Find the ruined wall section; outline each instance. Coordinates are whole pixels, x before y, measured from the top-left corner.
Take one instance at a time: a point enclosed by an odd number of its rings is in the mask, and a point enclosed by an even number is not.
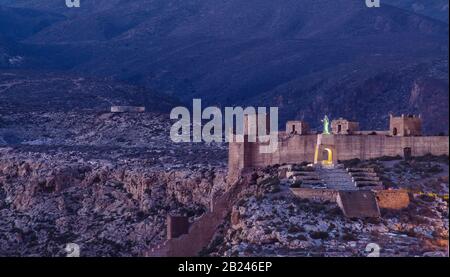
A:
[[[205,247],[207,247],[220,225],[226,217],[231,213],[233,205],[242,198],[242,194],[250,181],[251,176],[243,176],[236,183],[232,184],[229,190],[216,199],[213,199],[211,210],[203,215],[189,227],[189,232],[176,238],[171,238],[167,240],[162,244],[153,249],[143,252],[144,256],[157,257],[191,257],[198,256]]]
[[[377,200],[380,208],[399,210],[406,208],[409,206],[410,202],[409,196],[407,191],[403,190],[383,190],[381,191],[377,191],[376,194]]]
[[[337,190],[329,189],[324,189],[302,188],[290,188],[293,193],[293,194],[302,199],[308,199],[312,201],[323,202],[328,201],[332,202],[336,202],[336,200],[338,192]]]

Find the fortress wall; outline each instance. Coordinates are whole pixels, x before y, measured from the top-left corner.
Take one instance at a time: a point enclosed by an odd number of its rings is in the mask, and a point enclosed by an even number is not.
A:
[[[244,147],[245,147],[244,143],[240,143],[232,142],[234,143],[229,143],[228,154],[228,178],[230,183],[235,182],[239,175],[241,169],[245,168],[246,166],[244,163],[245,156],[244,153]]]
[[[187,233],[175,238],[170,238],[161,245],[154,249],[150,249],[149,251],[144,251],[144,256],[157,257],[193,257],[197,256],[209,245],[220,225],[229,214],[231,211],[233,206],[240,197],[239,196],[249,182],[248,178],[235,183],[231,185],[230,189],[212,202],[212,209],[204,214],[197,220],[191,224]]]
[[[384,156],[394,156],[398,155],[403,154],[403,148],[397,145],[388,145],[386,139],[389,137],[385,136],[375,136],[377,135],[369,136],[348,136],[342,135],[340,136],[335,136],[335,146],[337,158],[339,160],[348,160],[357,158],[362,160],[374,158]]]
[[[357,158],[363,160],[378,158],[384,156],[404,156],[404,148],[411,148],[411,156],[422,156],[427,154],[440,155],[449,155],[449,139],[447,136],[411,137],[376,135],[322,135],[322,145],[327,146],[332,148],[334,157],[338,160],[348,160]],[[317,139],[317,135],[293,135],[295,136],[283,137],[279,140],[278,150],[272,154],[259,153],[259,143],[231,143],[229,147],[229,168],[230,176],[238,176],[240,170],[245,168],[260,167],[276,164],[290,163],[313,162]]]
[[[385,156],[396,156],[398,155],[403,156],[404,152],[404,149],[401,137],[390,137],[380,135],[382,136],[361,136],[362,141],[361,155],[360,159],[370,159]]]
[[[263,167],[268,165],[288,163],[314,162],[314,156],[317,139],[317,135],[303,135],[305,136],[295,135],[279,140],[278,145],[278,150],[274,153],[260,153],[260,149],[261,143],[245,143],[244,150],[244,167]]]
[[[404,156],[404,149],[408,147],[412,150],[412,156],[422,156],[427,154],[440,155],[449,155],[449,144],[448,137],[392,137],[380,135],[366,136],[348,136],[343,135],[333,137],[336,150],[336,154],[339,160],[347,160],[357,158],[364,160],[386,156]]]
[[[313,162],[317,138],[317,135],[307,135],[303,136],[297,135],[281,139],[278,143],[278,150],[274,153],[260,153],[260,147],[261,143],[230,143],[229,146],[228,165],[229,169],[229,177],[232,178],[236,177],[239,173],[241,169],[255,167],[264,167],[268,165],[287,163]]]
[[[228,154],[228,161],[229,167],[233,167],[240,168],[244,166],[243,162],[244,154],[244,144],[242,143],[238,143],[232,142],[234,143],[229,143]]]
[[[404,147],[412,147],[412,156],[422,156],[427,154],[440,155],[449,155],[449,136],[427,136],[425,137],[403,137],[403,143]]]
[[[293,136],[279,142],[279,164],[287,163],[314,162],[314,156],[317,140],[317,135],[305,135],[303,136]]]
[[[246,144],[245,153],[246,157],[245,162],[246,167],[263,167],[268,165],[277,164],[279,163],[279,150],[280,148],[278,146],[278,150],[274,153],[260,153],[260,146],[265,144],[259,143],[248,143]]]

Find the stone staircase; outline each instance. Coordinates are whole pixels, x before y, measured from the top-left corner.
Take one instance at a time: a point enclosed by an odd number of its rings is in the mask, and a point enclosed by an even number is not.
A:
[[[383,189],[383,184],[379,177],[373,168],[347,168],[346,170],[351,177],[357,188],[362,189],[371,189],[378,190]]]
[[[285,173],[280,175],[288,179],[298,186],[291,185],[291,191],[297,196],[301,198],[311,199],[321,201],[335,201],[341,209],[345,216],[351,218],[380,217],[380,211],[376,194],[373,190],[383,187],[380,179],[374,169],[370,168],[346,168],[341,164],[336,165],[304,166],[293,165],[284,167]]]
[[[316,172],[321,178],[324,184],[328,189],[339,190],[349,191],[358,190],[358,188],[347,170],[341,165],[335,165],[337,166],[323,167],[317,167]]]
[[[373,168],[346,168],[341,164],[328,166],[324,165],[318,166],[290,166],[286,168],[286,172],[284,177],[290,179],[292,183],[298,182],[302,188],[322,188],[340,191],[369,190],[376,190],[383,189],[383,184],[379,177]]]
[[[299,166],[295,167],[291,167],[286,174],[286,177],[290,179],[295,182],[299,182],[300,183],[302,187],[308,187],[313,188],[324,187],[323,181],[317,173],[314,167],[306,166]]]

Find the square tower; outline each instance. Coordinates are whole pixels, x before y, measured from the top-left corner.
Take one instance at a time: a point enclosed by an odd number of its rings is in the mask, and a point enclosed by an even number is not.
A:
[[[334,134],[347,135],[359,130],[359,124],[360,123],[351,121],[341,118],[338,119],[331,122],[332,134]]]
[[[286,126],[286,133],[288,134],[292,134],[305,135],[309,133],[309,126],[306,122],[302,121],[287,121]]]
[[[270,114],[266,113],[267,114],[260,114],[257,113],[253,114],[245,114],[244,116],[244,120],[243,127],[244,135],[247,135],[254,134],[258,136],[262,135],[266,135],[270,133]],[[265,124],[261,126],[259,125],[259,121],[260,117],[261,119],[265,118],[265,122],[260,122],[263,123]],[[265,131],[264,129],[263,127],[265,127]]]
[[[390,114],[390,136],[422,136],[422,121],[421,116],[409,115],[401,115],[400,117],[396,117]]]

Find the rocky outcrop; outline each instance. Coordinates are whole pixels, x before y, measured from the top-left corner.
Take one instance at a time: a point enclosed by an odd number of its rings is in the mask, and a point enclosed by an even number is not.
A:
[[[165,239],[165,219],[168,214],[177,214],[187,216],[192,220],[200,216],[208,209],[211,198],[222,194],[226,189],[225,174],[221,168],[161,171],[150,167],[145,167],[145,161],[140,165],[123,163],[117,164],[110,161],[94,160],[85,161],[77,157],[76,153],[71,153],[71,159],[64,160],[47,154],[39,158],[29,153],[23,153],[2,149],[0,159],[0,227],[2,235],[0,239],[0,256],[58,256],[65,255],[64,248],[67,243],[76,243],[80,245],[82,256],[139,256],[150,246]]]

